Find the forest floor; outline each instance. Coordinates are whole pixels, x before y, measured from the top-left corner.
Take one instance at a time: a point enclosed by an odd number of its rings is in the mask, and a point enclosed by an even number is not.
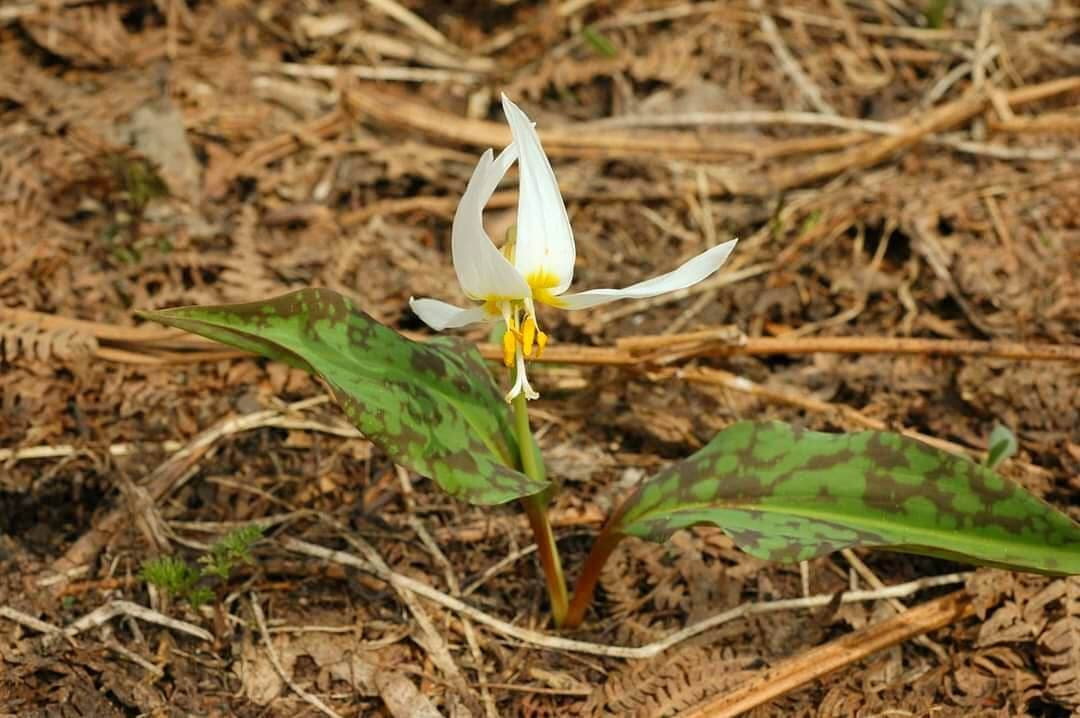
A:
[[[686,292],[573,313],[541,312],[560,361],[534,364],[533,428],[563,489],[552,509],[567,572],[573,578],[608,509],[638,480],[702,447],[718,431],[742,418],[777,419],[820,431],[903,430],[979,460],[995,422],[1012,428],[1021,448],[1000,470],[1051,504],[1080,519],[1080,14],[1072,1],[805,0],[662,3],[640,0],[469,3],[297,0],[9,0],[0,10],[0,716],[723,716],[1066,716],[1080,706],[1080,581],[1018,574],[905,555],[855,550],[789,566],[742,554],[719,528],[685,530],[663,545],[628,539],[613,556],[583,627],[554,631],[530,533],[516,506],[468,507],[394,465],[354,431],[309,375],[138,321],[133,310],[253,300],[316,284],[347,294],[375,318],[415,337],[429,333],[407,307],[411,295],[463,302],[449,257],[450,219],[480,152],[510,140],[497,100],[504,91],[535,120],[565,195],[578,246],[576,287],[620,287],[655,275],[732,236],[741,241],[720,274]],[[139,576],[144,561],[167,553],[194,564],[211,543],[254,521],[266,535],[200,611],[150,588]],[[955,575],[898,600],[816,604],[737,617],[646,659],[604,655],[604,646],[648,646],[689,625],[739,606]],[[492,237],[514,222],[515,172],[488,206]],[[401,580],[414,579],[475,610],[414,595]],[[297,540],[349,554],[352,565],[297,551]],[[485,328],[458,331],[494,357]],[[900,625],[912,640],[874,643]],[[593,645],[568,651],[556,637]]]

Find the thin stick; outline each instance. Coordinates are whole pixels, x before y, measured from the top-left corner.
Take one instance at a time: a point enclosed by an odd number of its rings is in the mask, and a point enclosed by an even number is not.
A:
[[[884,583],[858,556],[851,547],[841,550],[842,555],[856,573],[863,578],[871,588],[878,589],[886,587]],[[947,655],[943,648],[925,636],[917,636],[914,640],[920,645],[935,653],[942,662],[946,663],[948,659]],[[885,600],[896,614],[901,614],[908,608],[896,598],[891,598]]]
[[[534,543],[515,551],[501,559],[487,569],[477,578],[463,589],[461,593],[462,598],[470,595],[483,585],[489,580],[507,567],[512,565],[522,558],[536,551],[538,546]]]
[[[832,114],[804,111],[780,111],[756,110],[752,111],[693,112],[675,114],[623,115],[588,122],[581,125],[590,129],[603,128],[620,128],[659,127],[670,128],[733,125],[771,125],[828,127],[856,132],[891,135],[902,133],[902,127],[890,122],[850,118]]]
[[[720,386],[771,401],[781,402],[815,412],[838,415],[864,428],[876,431],[888,431],[891,427],[882,420],[867,416],[852,407],[834,404],[812,397],[794,393],[790,390],[766,386],[726,371],[700,367],[694,367],[679,371],[679,376],[687,381]],[[967,447],[901,427],[895,430],[904,435],[943,450],[957,454],[966,454],[972,452]]]
[[[785,44],[774,21],[770,15],[765,12],[761,0],[751,0],[751,6],[760,13],[759,25],[770,47],[780,63],[783,70],[795,84],[805,99],[819,112],[830,115],[837,115],[836,111],[824,98],[820,89],[805,72]]]
[[[285,670],[273,645],[266,624],[265,617],[256,592],[251,592],[250,597],[250,603],[253,615],[260,631],[261,637],[270,660],[275,670],[284,683],[303,700],[332,718],[342,718],[339,714],[326,704],[318,697],[302,689]]]
[[[396,20],[409,29],[420,38],[442,48],[451,49],[456,49],[445,36],[415,13],[393,0],[367,0],[367,4],[386,15]]]
[[[432,661],[447,677],[449,681],[465,700],[478,706],[480,702],[470,688],[459,667],[454,661],[444,637],[436,630],[434,623],[423,606],[409,590],[402,590],[397,585],[391,583],[399,597],[409,610],[423,634],[423,641],[419,644],[426,649]],[[335,528],[347,542],[366,556],[367,561],[357,560],[375,568],[370,573],[380,577],[380,573],[393,573],[382,557],[372,545],[360,537],[353,534],[329,518],[323,520]]]
[[[699,705],[691,710],[680,714],[680,718],[732,718],[795,690],[831,672],[860,660],[876,652],[907,640],[944,627],[964,618],[973,612],[970,597],[961,590],[926,603],[878,623],[853,632],[765,670],[732,692],[719,696]]]
[[[381,66],[347,65],[341,66],[289,63],[252,63],[251,69],[256,72],[281,74],[290,77],[327,80],[335,83],[344,74],[358,79],[423,83],[424,82],[454,82],[464,84],[474,84],[480,80],[480,75],[472,72],[440,69],[393,66]]]
[[[897,135],[903,132],[903,127],[896,123],[843,117],[803,111],[729,111],[725,112],[695,112],[675,114],[625,115],[588,122],[583,125],[591,129],[607,127],[625,129],[638,127],[651,128],[672,128],[735,125],[771,125],[831,127],[852,132],[886,135]],[[1016,159],[1051,161],[1078,158],[1080,154],[1056,147],[1026,148],[966,140],[951,136],[929,135],[921,139],[926,144],[944,146],[963,153],[987,156],[1009,160]],[[1047,113],[1036,117],[1005,120],[992,119],[987,125],[994,131],[1014,133],[1043,132],[1059,133],[1080,131],[1080,118],[1064,113]],[[787,154],[794,145],[783,146],[780,139],[773,144],[764,146],[759,154],[763,157]],[[407,201],[421,206],[424,201],[438,198],[418,197]]]
[[[835,599],[832,595],[819,595],[803,598],[745,604],[687,627],[664,638],[641,647],[619,647],[573,640],[545,634],[516,626],[489,615],[420,581],[397,573],[384,566],[380,567],[345,552],[329,549],[287,536],[280,543],[285,549],[298,553],[356,568],[385,580],[397,589],[422,596],[450,610],[463,614],[499,633],[527,644],[549,649],[620,658],[639,659],[651,658],[686,640],[732,620],[753,614],[796,609],[807,609],[827,605]],[[852,591],[841,594],[840,602],[844,603],[907,596],[926,588],[963,583],[971,573],[957,573],[918,580],[877,591]]]
[[[1022,343],[1002,341],[958,340],[888,337],[750,337],[740,344],[730,343],[730,329],[723,328],[724,339],[719,339],[715,329],[683,335],[678,334],[655,337],[628,337],[618,341],[615,348],[572,345],[549,345],[537,363],[566,363],[586,365],[619,365],[642,366],[644,349],[669,347],[672,354],[677,348],[683,359],[695,356],[748,356],[826,354],[880,354],[958,356],[974,356],[1022,361],[1057,361],[1080,362],[1080,345],[1062,344]],[[501,347],[485,343],[477,346],[485,358],[494,360],[501,357]],[[668,352],[651,354],[647,359],[660,362]]]
[[[614,348],[577,345],[549,345],[538,362],[571,363],[590,365],[638,365],[642,363],[641,350],[688,344],[693,346],[680,346],[679,351],[694,349],[692,356],[715,356],[830,353],[845,354],[886,354],[958,356],[980,356],[1025,361],[1043,360],[1080,362],[1080,345],[916,338],[876,336],[752,337],[737,345],[731,344],[729,328],[719,328],[672,335],[627,337],[619,340]],[[112,325],[73,319],[39,312],[0,309],[0,319],[12,314],[17,321],[38,323],[44,329],[70,329],[89,334],[106,344],[117,340],[126,346],[157,350],[167,348],[210,347],[216,345],[206,340],[181,339],[175,332],[166,333],[150,330],[144,339],[137,338],[138,331]],[[770,265],[765,264],[719,275],[691,288],[704,291],[768,271]],[[328,425],[309,425],[318,430],[341,435],[359,435],[350,427],[342,423],[332,428]],[[494,344],[482,343],[478,347],[485,358],[502,360],[502,347]],[[221,351],[210,355],[190,354],[186,361],[218,360],[223,357]],[[677,292],[658,299],[674,301],[691,295]],[[283,427],[301,428],[284,417],[275,420]],[[108,347],[101,347],[96,357],[128,362],[128,357],[118,359],[101,355]],[[232,357],[248,356],[244,351],[227,352]],[[170,362],[148,357],[148,363],[162,364]],[[0,461],[12,458],[12,454],[0,452]],[[425,335],[405,333],[414,339]],[[66,455],[66,448],[57,455]],[[631,313],[641,310],[637,305]],[[128,451],[126,446],[118,452]]]
[[[700,355],[717,356],[831,353],[840,354],[888,354],[909,355],[976,356],[1024,361],[1045,360],[1080,362],[1080,345],[1062,344],[1026,344],[1006,341],[952,340],[874,336],[850,337],[769,337],[747,338],[745,344],[734,346],[729,342],[718,346],[715,340],[710,344],[707,339],[701,342]],[[617,346],[624,347],[642,346],[641,338],[629,337],[618,342]],[[688,335],[670,335],[662,338],[667,347]],[[558,347],[550,347],[545,353]],[[644,338],[645,343],[653,338]]]
[[[57,634],[61,633],[61,629],[49,623],[23,612],[8,606],[0,606],[0,618],[5,618],[13,622],[40,633],[51,634]]]
[[[72,637],[86,630],[100,626],[118,616],[125,615],[193,636],[208,642],[213,642],[213,636],[205,630],[195,625],[166,616],[156,611],[128,601],[115,600],[100,607],[73,622],[63,629],[63,633],[67,636]]]
[[[487,718],[497,718],[498,714],[494,699],[487,685],[487,672],[484,666],[482,653],[472,623],[466,616],[461,618],[464,633],[480,679],[479,685]],[[428,551],[443,568],[447,583],[453,595],[462,596],[460,582],[452,564],[427,530],[422,521],[416,515],[408,517],[408,523],[416,533]],[[400,472],[407,476],[407,472],[402,468]]]
[[[518,515],[494,518],[455,527],[444,527],[436,530],[436,534],[440,539],[462,542],[473,542],[489,539],[494,536],[500,536],[515,532],[520,533],[527,531],[529,527],[525,516]],[[549,512],[549,519],[553,528],[590,527],[602,524],[607,520],[607,514],[592,503],[577,509],[566,509]]]
[[[59,458],[71,456],[82,453],[93,453],[85,447],[77,447],[70,445],[62,444],[60,445],[45,445],[28,447],[21,449],[0,449],[0,462],[39,459]],[[143,445],[131,443],[120,443],[108,445],[105,450],[112,456],[127,456],[140,452],[145,452],[151,450],[160,450],[171,454],[184,446],[178,441],[167,441],[158,443],[150,443]]]
[[[192,470],[217,441],[226,436],[264,426],[275,425],[281,421],[296,421],[287,416],[288,412],[317,405],[328,401],[328,397],[324,395],[298,402],[285,407],[283,411],[269,410],[255,412],[243,416],[226,418],[200,434],[160,465],[140,484],[154,501],[160,500],[164,496]],[[114,533],[121,528],[130,515],[126,503],[113,509],[69,547],[62,557],[53,563],[52,572],[65,575],[73,569],[89,563]]]
[[[164,671],[159,667],[137,653],[127,648],[115,640],[110,640],[105,643],[106,647],[141,667],[156,678],[160,679],[165,675]]]

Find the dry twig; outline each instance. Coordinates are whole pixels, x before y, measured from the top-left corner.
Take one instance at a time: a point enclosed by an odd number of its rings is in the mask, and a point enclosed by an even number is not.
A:
[[[420,581],[407,577],[344,552],[329,549],[294,538],[284,538],[280,544],[287,550],[353,567],[374,575],[405,593],[414,593],[470,618],[504,635],[530,645],[556,650],[630,659],[651,658],[699,634],[735,619],[758,613],[787,610],[812,608],[827,605],[835,599],[830,595],[809,596],[805,598],[744,604],[676,632],[661,640],[637,648],[610,646],[567,639],[521,628],[489,615]],[[841,595],[840,602],[852,602],[906,596],[928,587],[963,583],[968,574],[951,574],[902,584],[878,591],[850,591]]]
[[[858,630],[763,671],[752,680],[734,691],[717,697],[681,714],[679,718],[731,718],[773,700],[829,673],[896,644],[947,626],[974,613],[970,598],[962,590],[926,603],[878,623]]]
[[[264,426],[269,426],[286,419],[286,413],[326,402],[328,398],[324,396],[295,403],[286,408],[285,412],[274,410],[261,411],[239,417],[231,417],[220,422],[197,436],[183,448],[172,455],[148,476],[140,485],[152,501],[158,501],[186,476],[218,441],[226,436]],[[98,553],[113,534],[122,527],[130,517],[129,507],[125,505],[113,509],[69,547],[62,557],[53,563],[50,573],[63,575],[90,562]]]
[[[257,593],[252,592],[250,596],[250,606],[261,636],[266,651],[275,671],[284,683],[303,700],[331,718],[341,718],[341,716],[318,697],[306,691],[295,682],[282,665],[269,633]]]

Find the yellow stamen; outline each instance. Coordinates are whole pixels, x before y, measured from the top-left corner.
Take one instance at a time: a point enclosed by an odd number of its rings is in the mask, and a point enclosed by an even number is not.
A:
[[[504,364],[508,369],[514,366],[517,337],[513,331],[509,330],[504,333],[502,340],[504,357]]]
[[[537,326],[535,320],[532,316],[528,316],[525,320],[522,326],[522,335],[523,353],[526,358],[530,358],[532,354],[534,342],[537,334]]]
[[[540,358],[549,339],[548,335],[542,331],[538,331],[536,336],[537,348],[535,356],[536,360]]]

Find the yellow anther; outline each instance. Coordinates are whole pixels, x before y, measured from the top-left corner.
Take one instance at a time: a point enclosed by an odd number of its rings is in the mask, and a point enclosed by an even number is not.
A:
[[[504,363],[506,367],[510,368],[514,366],[515,358],[515,354],[517,338],[513,332],[509,330],[504,333],[502,340],[504,359]]]
[[[522,340],[524,357],[529,358],[532,356],[533,347],[537,333],[537,326],[535,320],[532,316],[528,316],[525,320],[522,326]]]
[[[538,330],[536,338],[537,348],[535,356],[536,360],[540,358],[549,339],[548,334]]]

